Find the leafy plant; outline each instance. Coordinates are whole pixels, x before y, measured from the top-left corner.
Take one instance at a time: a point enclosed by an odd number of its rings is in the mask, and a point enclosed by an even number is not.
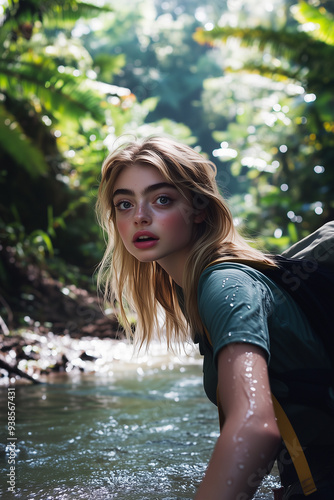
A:
[[[226,132],[215,131],[213,136],[237,152],[237,157],[229,161],[231,175],[243,182],[247,201],[232,199],[237,217],[249,227],[254,235],[262,234],[273,248],[292,243],[334,217],[333,189],[334,175],[332,168],[334,139],[333,93],[334,73],[329,61],[334,58],[333,31],[333,16],[324,6],[316,7],[309,3],[302,1],[287,10],[287,19],[280,18],[279,22],[273,17],[271,24],[249,26],[241,22],[233,27],[227,24],[208,30],[198,29],[194,36],[198,43],[224,47],[225,53],[224,75],[219,82],[212,81],[210,91],[217,89],[215,109],[222,109],[233,118]],[[233,46],[233,58],[229,55],[228,43]]]

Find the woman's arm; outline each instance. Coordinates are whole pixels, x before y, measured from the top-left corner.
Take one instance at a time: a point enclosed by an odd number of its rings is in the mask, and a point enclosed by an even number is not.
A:
[[[225,421],[219,438],[217,442],[204,478],[194,500],[246,500],[251,499],[263,477],[268,471],[268,466],[274,460],[280,441],[280,434],[277,426],[271,398],[266,359],[264,351],[254,345],[246,344],[231,344],[221,350],[218,356],[218,380],[220,401],[225,417]]]

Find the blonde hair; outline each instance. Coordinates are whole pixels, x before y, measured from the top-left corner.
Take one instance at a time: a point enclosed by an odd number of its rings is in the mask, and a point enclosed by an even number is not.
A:
[[[134,308],[138,316],[138,320],[134,337],[141,345],[149,343],[156,333],[161,338],[163,330],[169,346],[174,340],[183,341],[189,338],[189,323],[192,334],[204,332],[197,304],[197,289],[199,278],[205,267],[215,260],[249,260],[255,263],[272,266],[274,263],[271,258],[251,247],[245,239],[239,235],[234,225],[232,215],[226,202],[220,194],[216,181],[216,166],[189,147],[166,137],[151,137],[141,141],[134,141],[121,146],[109,155],[103,164],[101,182],[98,193],[97,212],[101,224],[108,236],[107,247],[99,268],[98,277],[99,288],[103,284],[105,300],[110,302],[114,295],[119,304],[121,320],[128,335],[132,335],[131,327],[126,314],[125,301]],[[190,193],[192,198],[193,214],[206,213],[203,221],[193,225],[193,245],[185,266],[183,279],[184,311],[181,311],[178,298],[180,294],[177,285],[157,262],[140,262],[127,251],[116,229],[115,214],[112,197],[117,177],[124,168],[135,164],[154,167],[183,194]],[[162,328],[158,321],[159,304],[165,312],[165,322]]]

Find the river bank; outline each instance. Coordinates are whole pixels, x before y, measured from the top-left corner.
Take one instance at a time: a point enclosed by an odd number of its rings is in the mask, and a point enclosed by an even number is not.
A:
[[[12,335],[0,335],[1,349],[0,361],[6,364],[7,368],[0,364],[0,385],[4,386],[14,384],[46,382],[52,374],[62,373],[67,374],[75,373],[109,375],[122,371],[141,371],[155,366],[164,367],[175,365],[201,364],[202,360],[196,348],[190,345],[180,349],[179,354],[168,351],[167,346],[158,342],[153,342],[147,351],[143,349],[138,354],[132,345],[124,338],[101,338],[90,336],[83,336],[79,338],[73,338],[69,334],[57,335],[50,331],[42,333],[27,329],[23,329]],[[12,367],[11,372],[7,367]]]
[[[106,311],[101,299],[96,293],[96,289],[86,276],[82,273],[80,285],[59,280],[48,268],[41,269],[35,264],[24,265],[3,249],[1,255],[6,261],[11,273],[10,286],[0,290],[0,384],[19,383],[26,381],[37,383],[41,377],[45,377],[51,373],[78,371],[94,371],[99,368],[100,351],[96,349],[94,342],[98,340],[107,340],[124,339],[124,332],[112,310]],[[68,268],[69,277],[72,269]],[[91,340],[83,341],[86,337]]]

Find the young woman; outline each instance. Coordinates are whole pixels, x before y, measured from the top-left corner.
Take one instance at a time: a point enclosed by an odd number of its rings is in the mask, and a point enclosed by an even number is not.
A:
[[[282,444],[273,406],[271,391],[280,402],[297,432],[310,464],[317,489],[309,498],[327,500],[334,496],[333,470],[334,458],[334,418],[325,407],[319,408],[297,391],[291,394],[287,374],[297,374],[307,394],[309,378],[303,379],[304,374],[329,374],[330,363],[323,346],[300,309],[289,295],[258,270],[241,262],[245,259],[256,266],[275,267],[274,259],[251,247],[236,231],[229,208],[220,194],[215,179],[216,167],[189,147],[166,138],[152,137],[140,142],[135,141],[119,148],[108,157],[103,166],[97,207],[101,223],[108,233],[108,244],[100,269],[99,280],[104,284],[106,300],[111,300],[116,295],[123,323],[131,335],[131,327],[127,320],[123,304],[124,298],[138,313],[135,337],[141,346],[157,335],[165,335],[169,344],[190,338],[197,343],[204,358],[204,388],[210,400],[221,407],[222,428],[205,476],[196,494],[196,500],[249,500],[276,458],[279,463],[286,499],[299,499],[304,497],[289,455]],[[165,312],[165,323],[162,329],[157,318],[161,310]]]

